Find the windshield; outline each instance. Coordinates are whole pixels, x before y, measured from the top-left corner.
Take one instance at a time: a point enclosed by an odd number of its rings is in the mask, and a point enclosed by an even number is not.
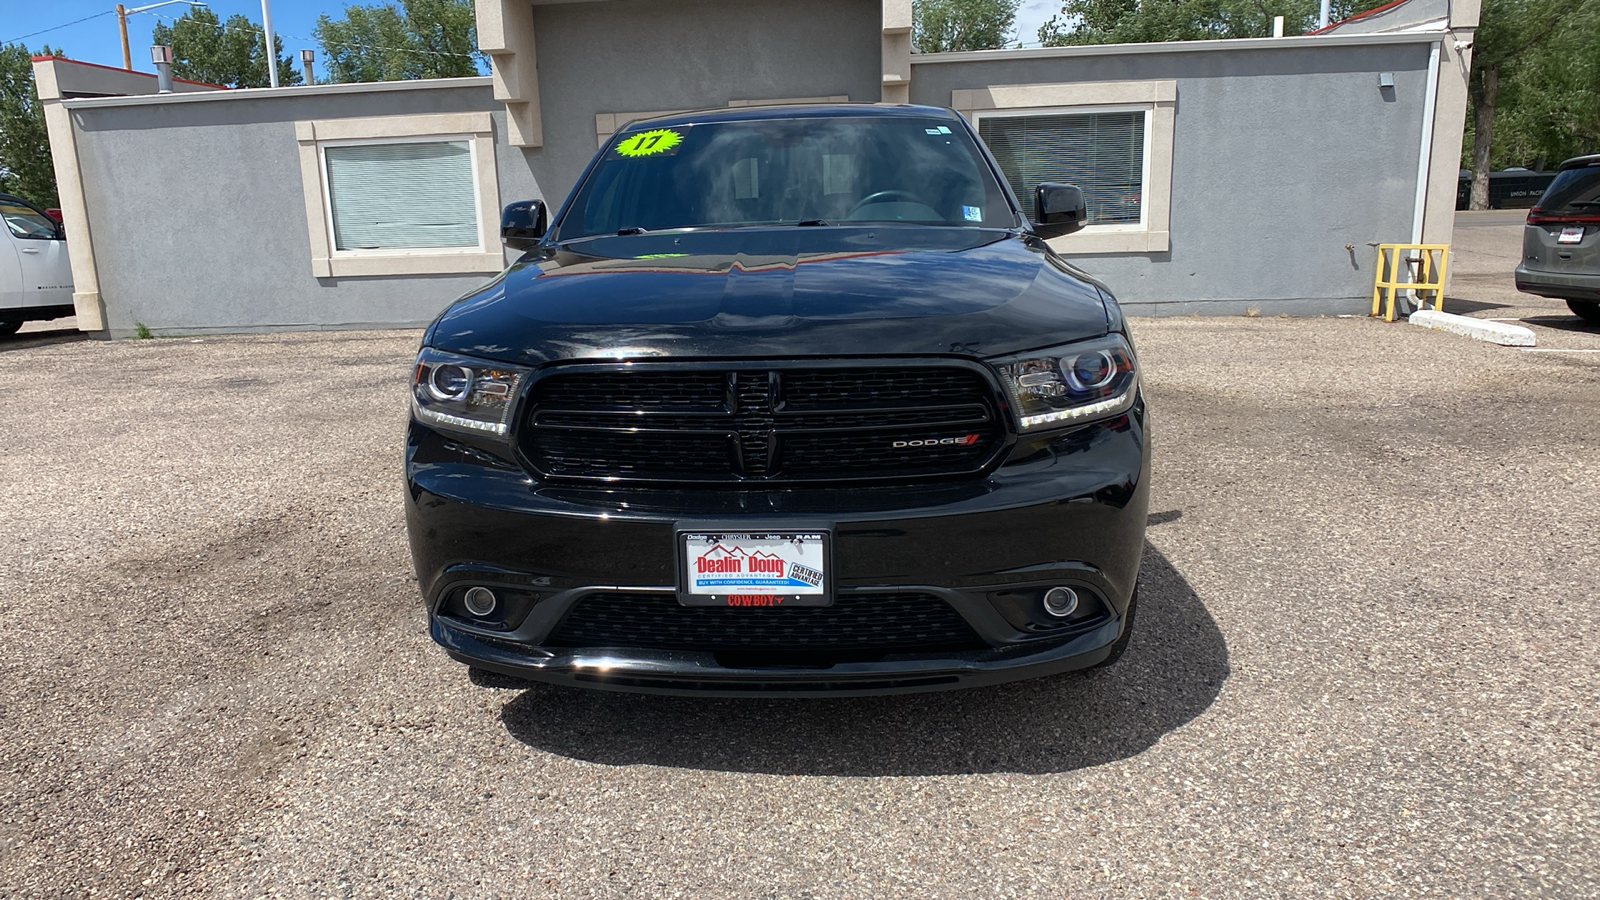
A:
[[[889,222],[941,226],[1011,228],[1018,224],[1004,194],[964,127],[948,119],[889,116],[838,116],[756,120],[629,129],[614,141],[581,187],[559,226],[560,239],[645,230]]]

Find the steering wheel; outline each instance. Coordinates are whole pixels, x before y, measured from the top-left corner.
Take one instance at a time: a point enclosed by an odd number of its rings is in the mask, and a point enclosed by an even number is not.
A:
[[[920,196],[904,190],[884,190],[876,192],[865,197],[855,204],[846,216],[847,219],[852,217],[864,207],[878,203],[891,202],[907,202],[919,204],[925,207],[929,206]]]

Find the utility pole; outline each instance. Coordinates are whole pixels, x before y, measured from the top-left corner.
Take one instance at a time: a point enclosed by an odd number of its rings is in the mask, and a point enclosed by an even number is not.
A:
[[[121,46],[125,70],[131,71],[131,55],[127,29],[126,12],[123,4],[117,3],[115,9],[118,18],[121,40]]]
[[[274,88],[279,87],[278,74],[276,67],[275,40],[270,15],[270,7],[269,0],[261,0],[263,16],[263,27],[266,50],[266,57],[270,86]]]

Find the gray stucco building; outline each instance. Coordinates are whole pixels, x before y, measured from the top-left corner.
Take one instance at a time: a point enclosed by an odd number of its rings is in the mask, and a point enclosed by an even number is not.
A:
[[[477,0],[480,46],[492,56],[492,77],[227,91],[182,84],[178,93],[156,95],[152,77],[58,60],[36,60],[68,230],[79,328],[125,337],[141,323],[160,334],[421,324],[506,264],[495,229],[502,204],[533,197],[559,204],[595,149],[631,118],[671,111],[805,100],[907,102],[955,108],[977,124],[1019,192],[1044,179],[1077,181],[1089,188],[1094,226],[1052,243],[1115,288],[1131,313],[1354,312],[1371,302],[1373,242],[1449,243],[1477,0],[1418,0],[1306,37],[913,55],[909,0],[602,0]]]

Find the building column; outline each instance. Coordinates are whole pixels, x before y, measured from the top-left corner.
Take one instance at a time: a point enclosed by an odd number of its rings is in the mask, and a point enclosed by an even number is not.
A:
[[[1428,183],[1423,215],[1422,242],[1448,244],[1452,241],[1464,129],[1469,103],[1468,85],[1472,58],[1472,46],[1479,21],[1479,3],[1475,0],[1456,0],[1452,4],[1448,28],[1441,42]]]
[[[490,55],[494,98],[504,103],[507,113],[507,141],[514,147],[542,147],[543,141],[532,5],[530,0],[475,0],[478,47]]]
[[[33,65],[37,93],[42,104],[50,147],[73,282],[73,300],[77,329],[87,332],[102,332],[106,330],[104,307],[101,296],[77,146],[70,112],[62,104],[63,95],[55,67],[60,64],[53,58],[35,58]]]
[[[883,0],[882,51],[882,78],[881,101],[887,103],[910,103],[909,92],[912,69],[911,64],[912,40],[912,0]]]

